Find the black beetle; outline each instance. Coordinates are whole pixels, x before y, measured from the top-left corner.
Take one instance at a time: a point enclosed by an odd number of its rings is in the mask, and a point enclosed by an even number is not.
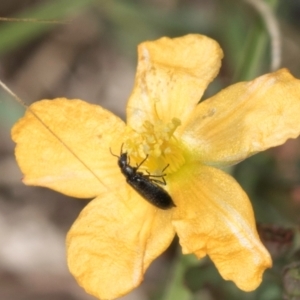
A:
[[[125,177],[128,184],[146,200],[158,208],[166,210],[176,206],[172,200],[169,194],[160,186],[158,184],[166,185],[166,182],[164,178],[165,174],[159,175],[152,175],[150,174],[146,175],[141,172],[138,172],[139,167],[145,162],[148,156],[136,167],[131,167],[128,155],[127,157],[127,152],[123,152],[121,148],[120,156],[115,155],[110,151],[113,156],[118,157],[118,164],[120,168],[122,173]],[[162,181],[152,178],[154,177],[163,179]],[[168,166],[168,165],[161,171],[163,172]]]

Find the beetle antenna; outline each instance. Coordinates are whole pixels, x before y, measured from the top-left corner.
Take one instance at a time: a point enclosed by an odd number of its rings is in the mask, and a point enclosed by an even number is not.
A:
[[[111,149],[111,146],[109,149],[111,154],[115,157],[119,158],[119,156],[114,154]]]

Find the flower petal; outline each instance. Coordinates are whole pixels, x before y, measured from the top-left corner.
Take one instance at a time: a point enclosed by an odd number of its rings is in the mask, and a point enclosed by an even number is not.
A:
[[[299,120],[300,112],[300,80],[294,78],[285,68],[273,73],[267,74],[249,82],[242,82],[231,86],[223,90],[213,97],[199,104],[197,108],[186,125],[178,128],[182,133],[182,139],[202,162],[206,164],[215,165],[221,164],[226,165],[232,164],[242,160],[260,151],[282,144],[289,138],[294,138],[298,136],[300,132],[300,124]]]
[[[152,122],[159,118],[167,122],[174,117],[178,117],[184,122],[200,99],[208,85],[215,77],[218,73],[223,55],[222,51],[217,42],[205,36],[195,34],[191,34],[183,37],[171,39],[166,37],[161,38],[155,41],[150,41],[140,44],[138,48],[138,65],[134,88],[127,106],[127,124],[133,128],[138,128],[146,120]]]
[[[199,259],[208,254],[224,279],[234,281],[239,288],[245,291],[250,291],[255,289],[260,284],[264,270],[271,266],[271,260],[269,254],[262,244],[257,234],[253,212],[249,199],[245,193],[233,178],[222,171],[211,167],[203,166],[197,167],[189,165],[184,168],[177,179],[176,185],[170,180],[172,194],[177,207],[174,211],[173,219],[173,223],[180,240],[184,253],[194,253]]]
[[[115,299],[127,293],[139,285],[143,279],[143,275],[151,262],[169,246],[175,234],[171,221],[171,211],[160,210],[148,203],[127,185],[125,181],[118,187],[119,198],[113,193],[108,193],[90,202],[84,209],[70,230],[67,237],[67,253],[69,269],[82,287],[89,293],[100,299]]]
[[[86,103],[80,100],[70,100],[63,98],[52,100],[43,100],[32,105],[23,118],[16,123],[12,130],[12,138],[17,144],[15,154],[20,168],[25,176],[23,180],[25,184],[47,187],[71,196],[86,198],[94,197],[103,192],[107,192],[107,186],[114,183],[115,176],[120,173],[116,160],[110,152],[109,147],[113,144],[120,141],[120,137],[125,129],[125,123],[111,113],[98,106]]]

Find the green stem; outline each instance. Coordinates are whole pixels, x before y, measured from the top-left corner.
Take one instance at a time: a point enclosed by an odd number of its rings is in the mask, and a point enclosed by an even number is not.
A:
[[[184,283],[185,282],[184,277],[187,269],[195,264],[197,261],[196,257],[189,255],[182,255],[178,249],[177,257],[175,259],[173,267],[170,273],[170,280],[168,285],[164,291],[161,297],[158,297],[162,300],[192,300],[193,298],[192,292],[188,290]]]

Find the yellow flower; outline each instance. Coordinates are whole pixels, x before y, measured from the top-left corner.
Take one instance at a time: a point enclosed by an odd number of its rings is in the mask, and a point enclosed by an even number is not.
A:
[[[233,281],[243,291],[252,291],[261,283],[263,271],[271,266],[271,258],[258,237],[253,211],[247,195],[231,176],[216,168],[236,163],[258,152],[283,143],[289,138],[296,138],[300,132],[300,81],[292,77],[288,71],[283,69],[248,82],[243,82],[230,86],[206,101],[198,103],[208,85],[214,78],[219,70],[223,53],[216,41],[204,36],[193,34],[173,39],[165,38],[140,44],[138,48],[139,58],[135,85],[127,107],[127,124],[105,109],[79,100],[58,99],[40,101],[32,105],[25,115],[13,128],[12,135],[16,144],[16,155],[18,163],[24,175],[24,184],[47,187],[71,196],[94,199],[83,210],[68,233],[67,242],[67,257],[70,270],[80,284],[89,293],[101,299],[112,299],[127,293],[140,284],[146,270],[154,259],[167,249],[176,232],[184,253],[193,253],[199,258],[209,255],[224,279]],[[163,210],[146,201],[128,184],[118,165],[117,159],[112,153],[119,155],[122,145],[130,160],[130,165],[135,166],[148,156],[139,171],[159,176],[165,167],[166,190],[177,207]]]

